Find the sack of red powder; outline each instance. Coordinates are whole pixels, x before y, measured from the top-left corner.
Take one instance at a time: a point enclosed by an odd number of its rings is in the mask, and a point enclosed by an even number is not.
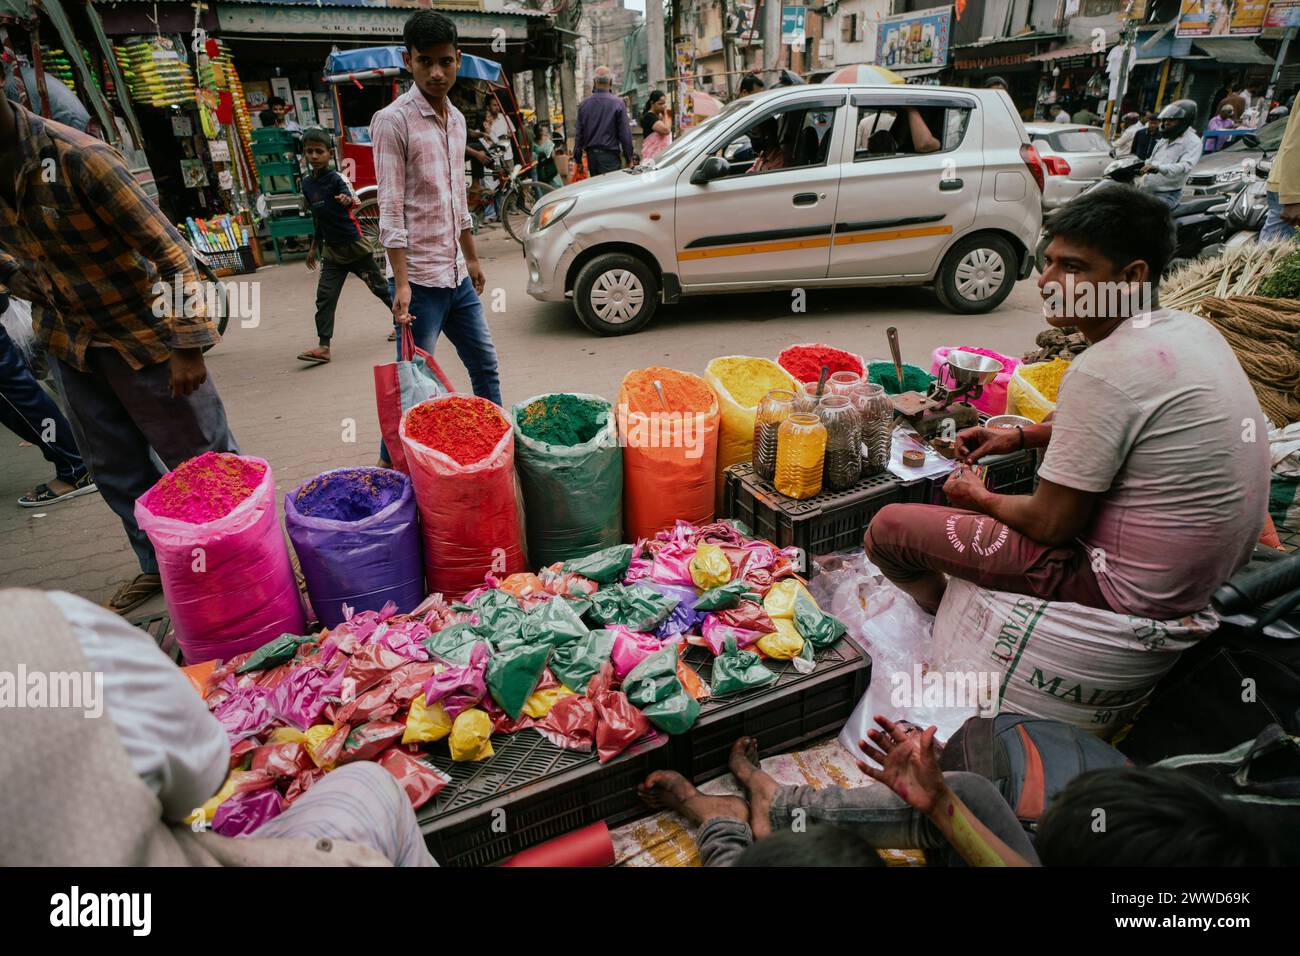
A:
[[[777,362],[781,367],[797,380],[804,383],[819,381],[821,367],[826,366],[831,374],[841,371],[848,371],[865,376],[865,363],[862,356],[820,343],[806,343],[789,346],[778,355]]]
[[[389,469],[363,467],[333,469],[308,480],[284,496],[285,527],[300,561],[312,605],[323,625],[332,629],[345,620],[344,604],[359,612],[380,610],[390,600],[403,614],[415,608],[424,597],[424,577],[414,494],[409,477]]]
[[[516,488],[513,432],[502,410],[490,401],[472,396],[450,395],[432,398],[413,407],[403,414],[400,430],[421,519],[426,577],[429,590],[457,598],[481,584],[488,572],[501,576],[528,570],[524,552],[522,510]]]
[[[258,458],[208,452],[177,466],[135,502],[137,524],[148,535],[157,555],[167,607],[186,663],[197,663],[258,648],[284,633],[305,634],[307,624],[276,511],[274,479],[268,462]]]

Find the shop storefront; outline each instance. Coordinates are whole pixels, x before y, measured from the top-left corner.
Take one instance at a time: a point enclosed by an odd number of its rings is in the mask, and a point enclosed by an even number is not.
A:
[[[983,87],[992,76],[999,76],[1007,82],[1009,94],[1024,119],[1033,119],[1042,71],[1041,64],[1031,59],[1034,55],[1045,51],[1050,43],[1060,40],[1063,35],[1052,33],[1037,33],[1019,37],[977,42],[954,48],[952,68],[948,80],[951,85]]]
[[[1107,51],[1116,41],[1110,40],[1105,48],[1098,50],[1099,44],[1084,44],[1063,46],[1047,52],[1031,55],[1030,60],[1041,69],[1035,103],[1034,119],[1047,119],[1052,106],[1059,104],[1071,113],[1086,108],[1100,116],[1104,115],[1108,90],[1106,69]]]

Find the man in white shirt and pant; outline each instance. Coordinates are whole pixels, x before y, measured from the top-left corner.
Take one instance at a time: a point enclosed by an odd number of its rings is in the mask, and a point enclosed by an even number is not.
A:
[[[1192,127],[1197,111],[1195,101],[1179,100],[1165,107],[1159,115],[1161,137],[1143,170],[1142,190],[1150,193],[1173,209],[1179,204],[1188,175],[1201,157],[1203,149],[1202,139]]]

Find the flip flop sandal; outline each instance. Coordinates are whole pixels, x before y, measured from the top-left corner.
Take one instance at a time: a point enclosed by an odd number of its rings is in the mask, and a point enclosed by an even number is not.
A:
[[[39,485],[33,492],[17,500],[20,507],[33,508],[51,504],[98,491],[97,487],[88,472],[75,482],[72,491],[61,494],[55,492],[46,484]]]
[[[321,354],[318,348],[300,353],[297,357],[298,360],[314,364],[328,364],[332,359]]]
[[[387,337],[387,341],[391,342],[395,342],[397,337],[396,329],[390,333]]]
[[[141,573],[121,587],[104,607],[120,615],[129,613],[162,591],[160,575]]]

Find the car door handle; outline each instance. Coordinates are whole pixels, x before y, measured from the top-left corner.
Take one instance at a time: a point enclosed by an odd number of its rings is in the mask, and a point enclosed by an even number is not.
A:
[[[797,206],[807,206],[814,205],[818,202],[818,197],[816,193],[806,192],[793,195],[793,204]]]
[[[947,179],[941,179],[939,188],[943,191],[952,191],[961,189],[965,183],[962,178],[949,178]]]

